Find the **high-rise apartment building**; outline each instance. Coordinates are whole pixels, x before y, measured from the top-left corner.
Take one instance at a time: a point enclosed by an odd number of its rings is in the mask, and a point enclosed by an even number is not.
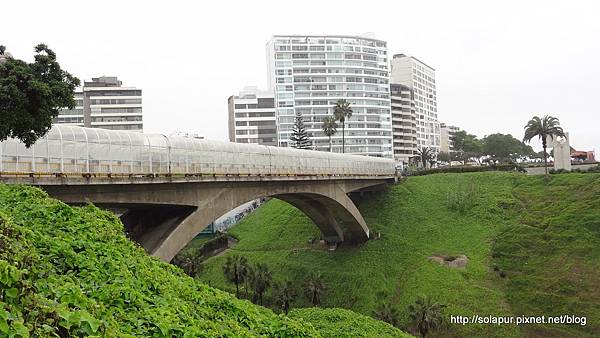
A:
[[[386,42],[371,37],[320,35],[313,36],[297,35],[279,35],[273,37],[267,44],[267,55],[269,88],[274,94],[278,139],[278,146],[289,146],[290,138],[296,114],[301,114],[314,149],[329,151],[329,141],[321,129],[323,120],[327,116],[333,116],[333,108],[338,99],[344,99],[351,103],[353,113],[351,118],[346,120],[345,139],[346,144],[345,153],[387,157],[392,157],[392,128],[390,107],[389,66]],[[342,152],[342,126],[338,126],[338,133],[332,137],[333,152]]]
[[[104,77],[94,78],[90,81],[85,81],[81,90],[75,93],[76,106],[70,110],[61,110],[58,117],[54,119],[54,123],[64,123],[73,124],[86,127],[119,130],[126,130],[142,132],[143,128],[142,113],[142,90],[134,87],[123,87],[121,82],[115,77]]]
[[[396,84],[390,84],[391,98],[392,127],[393,131],[393,144],[394,158],[398,163],[408,164],[411,158],[415,156],[417,149],[417,119],[414,100],[414,94],[412,89],[406,85]]]
[[[272,92],[268,91],[261,91],[254,87],[247,87],[236,96],[230,96],[228,100],[229,124],[229,139],[231,142],[244,143],[252,143],[273,146],[277,146],[277,128],[275,114],[274,97]]]
[[[438,121],[437,108],[437,97],[435,81],[435,69],[427,65],[418,59],[414,57],[403,54],[396,54],[391,61],[391,73],[390,82],[394,84],[401,84],[409,87],[413,90],[414,94],[415,107],[417,116],[417,139],[419,147],[430,147],[439,153],[440,147],[440,126]]]

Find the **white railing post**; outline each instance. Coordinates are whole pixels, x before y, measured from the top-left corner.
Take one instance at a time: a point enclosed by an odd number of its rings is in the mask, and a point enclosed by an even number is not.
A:
[[[36,171],[35,154],[35,142],[32,146],[31,164],[31,170],[34,174]]]
[[[64,163],[63,144],[63,138],[61,128],[57,126],[57,129],[59,133],[59,140],[60,156],[59,169],[60,173],[64,173]]]
[[[82,129],[84,133],[85,137],[86,147],[86,173],[89,174],[90,172],[90,160],[89,145],[89,141],[86,129]]]
[[[46,173],[47,175],[50,171],[50,148],[48,136],[46,133],[45,140],[46,140],[47,158]]]

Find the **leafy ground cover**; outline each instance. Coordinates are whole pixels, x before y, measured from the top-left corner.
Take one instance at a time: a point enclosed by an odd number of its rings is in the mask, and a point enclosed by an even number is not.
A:
[[[293,310],[288,314],[290,318],[297,318],[309,322],[325,337],[363,337],[367,338],[378,337],[413,337],[386,323],[348,310],[336,308],[323,309],[317,308],[302,308]]]
[[[455,336],[496,336],[507,337],[530,336],[600,336],[600,236],[600,174],[555,175],[549,178],[512,173],[486,173],[440,174],[414,177],[381,193],[361,201],[358,205],[373,233],[382,235],[357,248],[340,248],[334,253],[308,242],[319,235],[317,228],[300,211],[281,201],[272,200],[229,231],[239,238],[239,243],[223,255],[205,261],[200,279],[225,290],[233,290],[222,275],[222,266],[228,255],[244,255],[251,261],[268,264],[276,279],[292,279],[300,289],[307,275],[315,271],[322,272],[328,288],[321,300],[322,306],[347,308],[371,317],[381,302],[389,302],[397,309],[400,319],[399,327],[414,332],[407,308],[421,295],[429,296],[436,301],[447,305],[445,315],[545,316],[569,314],[587,317],[587,325],[469,325],[448,324],[438,335]],[[465,254],[469,260],[465,269],[453,269],[428,260],[430,256],[454,257]],[[300,297],[292,307],[310,307],[308,299]]]
[[[41,190],[29,187],[0,185],[0,337],[65,337],[69,336],[136,337],[247,337],[262,336],[285,337],[318,337],[323,336],[299,315],[292,319],[235,297],[230,294],[207,286],[185,275],[180,269],[150,257],[138,246],[125,237],[122,225],[114,215],[91,206],[74,208],[50,198]]]

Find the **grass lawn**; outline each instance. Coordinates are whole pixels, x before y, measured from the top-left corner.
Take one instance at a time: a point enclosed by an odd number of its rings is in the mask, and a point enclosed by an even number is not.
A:
[[[344,307],[369,316],[382,301],[391,301],[400,313],[402,329],[410,329],[407,307],[420,295],[426,295],[446,305],[445,315],[571,315],[587,316],[587,326],[530,325],[526,326],[463,325],[449,324],[441,334],[452,336],[600,336],[600,236],[600,174],[571,174],[553,175],[548,183],[543,178],[510,173],[472,173],[468,174],[443,174],[415,177],[359,202],[358,206],[373,233],[381,232],[381,239],[371,240],[357,248],[342,247],[332,253],[317,245],[308,244],[310,238],[319,236],[319,231],[305,215],[285,202],[273,200],[249,216],[230,231],[240,239],[239,243],[225,254],[205,261],[200,279],[222,289],[233,290],[222,275],[222,266],[227,256],[235,254],[244,255],[252,262],[266,263],[274,273],[275,279],[292,278],[301,287],[308,273],[316,269],[324,275],[328,287],[322,301],[324,307]],[[466,269],[452,269],[426,259],[432,255],[458,256],[463,254],[470,258]],[[305,297],[301,297],[293,306],[306,307],[310,305]],[[463,208],[449,208],[458,202]]]

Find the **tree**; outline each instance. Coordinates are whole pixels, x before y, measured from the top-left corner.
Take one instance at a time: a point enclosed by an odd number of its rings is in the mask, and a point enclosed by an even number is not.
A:
[[[223,272],[225,276],[228,281],[235,284],[236,288],[236,296],[239,297],[239,285],[243,283],[248,275],[249,265],[247,259],[242,256],[234,255],[232,256],[228,256],[225,263],[223,267]]]
[[[317,306],[320,305],[321,296],[326,288],[323,278],[322,274],[319,272],[310,274],[306,283],[306,293],[313,306]]]
[[[0,141],[13,137],[19,139],[28,147],[32,145],[39,138],[44,136],[51,127],[52,119],[58,116],[59,109],[64,108],[72,109],[75,105],[74,90],[81,83],[78,79],[62,69],[56,59],[56,54],[44,44],[40,44],[35,47],[34,63],[27,63],[21,60],[15,59],[5,52],[4,45],[0,49]]]
[[[329,140],[329,152],[332,152],[332,146],[331,137],[337,133],[337,124],[335,118],[330,116],[326,116],[328,117],[325,117],[323,122],[322,129],[325,135],[328,136]]]
[[[503,162],[514,162],[517,158],[525,156],[533,156],[535,153],[531,147],[509,134],[496,133],[484,137],[482,141],[483,145],[483,154],[490,156],[492,160]]]
[[[522,141],[528,143],[536,136],[542,141],[545,169],[545,175],[548,176],[547,159],[547,142],[548,136],[552,141],[556,137],[564,137],[565,135],[558,119],[548,115],[546,115],[542,118],[535,116],[530,120],[524,128],[526,132]]]
[[[251,285],[254,291],[254,297],[253,302],[258,302],[261,306],[263,303],[263,295],[267,289],[271,286],[272,280],[272,272],[268,268],[266,264],[257,263],[251,271],[249,277]]]
[[[391,303],[387,302],[383,302],[375,309],[374,313],[374,317],[378,319],[386,322],[394,326],[397,326],[399,322],[399,314],[397,310]]]
[[[350,103],[344,99],[339,99],[336,103],[334,107],[334,115],[336,120],[342,124],[342,137],[343,149],[343,153],[345,153],[345,121],[351,117],[353,112],[350,106]]]
[[[427,162],[428,163],[435,158],[435,154],[433,149],[428,147],[424,147],[422,148],[418,148],[416,152],[416,156],[423,165],[424,170],[427,166]]]
[[[465,165],[469,158],[476,157],[480,157],[482,150],[482,143],[475,135],[469,134],[461,130],[462,131],[453,132],[450,137],[451,143],[452,145],[451,150],[456,153]]]
[[[441,152],[437,154],[437,157],[438,161],[446,162],[450,164],[451,165],[452,158],[451,157],[450,153],[446,152]]]
[[[292,142],[292,147],[299,149],[310,149],[310,142],[307,131],[306,131],[301,114],[297,112],[296,116],[295,121],[290,139]]]
[[[414,304],[409,306],[408,311],[414,324],[423,338],[431,331],[435,330],[441,327],[443,323],[443,314],[442,312],[445,305],[434,302],[428,297],[419,297]]]
[[[297,295],[292,283],[289,279],[285,281],[280,283],[275,284],[275,295],[276,301],[281,307],[285,314],[288,314],[291,304],[295,299]]]

